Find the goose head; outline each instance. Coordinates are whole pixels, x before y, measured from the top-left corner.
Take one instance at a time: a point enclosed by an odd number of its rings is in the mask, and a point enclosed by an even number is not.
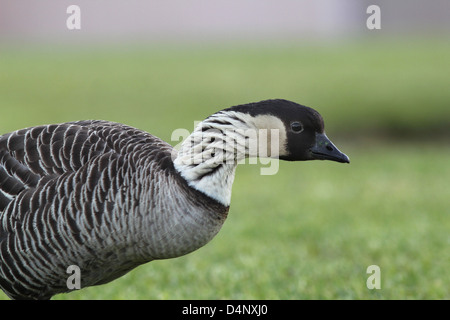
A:
[[[277,99],[275,100],[269,100],[232,107],[224,110],[215,115],[228,114],[228,117],[241,119],[247,126],[257,131],[262,131],[267,134],[267,145],[265,153],[258,152],[257,156],[269,155],[287,161],[324,160],[329,160],[344,163],[350,163],[349,157],[340,151],[330,140],[325,134],[323,117],[316,110],[287,100]],[[278,143],[270,145],[275,139]],[[277,151],[272,149],[278,145]],[[262,136],[258,134],[258,139]],[[264,146],[260,143],[260,148]]]
[[[231,191],[236,166],[241,160],[251,157],[264,157],[275,158],[288,161],[329,160],[344,163],[350,163],[349,158],[336,147],[325,134],[324,127],[324,122],[320,114],[313,109],[287,100],[268,100],[231,107],[220,111],[210,116],[198,124],[194,131],[181,145],[181,149],[173,155],[174,165],[176,169],[191,187],[201,191],[225,205],[230,205]]]

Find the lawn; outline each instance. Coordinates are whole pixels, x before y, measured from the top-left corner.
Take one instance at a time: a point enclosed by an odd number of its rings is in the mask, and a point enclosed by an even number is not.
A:
[[[272,176],[259,175],[260,165],[240,165],[237,171],[229,216],[222,230],[212,242],[192,254],[176,259],[151,262],[109,284],[57,296],[56,299],[450,299],[450,236],[449,205],[450,149],[448,141],[450,122],[450,74],[449,69],[450,46],[435,42],[412,44],[370,43],[337,47],[315,46],[275,48],[264,47],[202,48],[131,48],[90,50],[42,48],[27,52],[23,50],[4,50],[0,52],[0,134],[24,127],[82,119],[104,119],[126,123],[148,131],[168,141],[175,128],[192,129],[194,120],[200,120],[219,109],[232,105],[276,97],[290,99],[316,108],[324,115],[328,136],[352,159],[350,165],[326,162],[280,163],[279,173]],[[366,268],[377,264],[381,271],[381,289],[368,290]]]
[[[260,176],[257,164],[238,167],[229,217],[218,236],[211,243],[191,254],[177,259],[150,262],[111,284],[57,296],[58,299],[448,299],[450,295],[450,277],[448,271],[450,260],[449,244],[448,193],[442,192],[448,187],[450,150],[421,146],[421,153],[413,146],[399,146],[366,148],[344,147],[353,160],[350,165],[323,162],[282,163],[278,174],[271,176]],[[381,272],[381,289],[368,290],[366,268],[371,265],[379,265]]]
[[[340,133],[392,132],[403,135],[416,132],[428,135],[428,127],[438,131],[450,126],[450,89],[450,44],[437,42],[394,44],[376,42],[341,46],[288,46],[279,48],[243,46],[229,47],[184,47],[97,49],[44,48],[29,50],[0,50],[0,108],[2,112],[0,119],[0,132],[8,132],[24,126],[92,118],[123,122],[147,130],[167,141],[173,129],[181,127],[192,129],[194,120],[201,120],[212,113],[228,106],[271,98],[284,98],[317,108],[325,118],[328,131]]]

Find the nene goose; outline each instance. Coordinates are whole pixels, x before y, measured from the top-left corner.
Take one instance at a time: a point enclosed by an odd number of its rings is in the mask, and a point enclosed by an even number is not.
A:
[[[285,100],[267,100],[259,102],[236,106],[217,112],[200,123],[177,151],[171,145],[148,133],[122,124],[98,120],[73,122],[27,128],[0,136],[0,287],[11,299],[49,299],[55,294],[69,291],[67,286],[68,266],[79,266],[81,273],[81,286],[85,287],[107,283],[123,275],[139,265],[153,260],[179,257],[202,247],[218,233],[228,214],[235,170],[238,162],[248,157],[261,156],[259,149],[250,147],[259,136],[250,134],[257,129],[269,132],[267,147],[272,147],[270,157],[291,161],[320,159],[348,163],[350,159],[337,149],[325,135],[322,117],[316,110]]]

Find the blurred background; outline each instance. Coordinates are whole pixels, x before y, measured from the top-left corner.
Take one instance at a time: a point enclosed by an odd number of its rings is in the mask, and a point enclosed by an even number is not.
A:
[[[357,0],[278,0],[213,1],[199,0],[100,0],[52,1],[0,0],[0,134],[35,125],[86,119],[102,119],[120,122],[143,129],[175,145],[179,141],[170,141],[172,131],[177,128],[193,129],[194,123],[221,109],[234,105],[273,98],[284,98],[315,108],[323,115],[328,136],[353,162],[349,165],[322,162],[300,163],[283,163],[275,176],[261,176],[256,165],[238,166],[229,218],[219,235],[207,246],[185,257],[167,261],[156,261],[141,267],[113,283],[58,296],[57,299],[443,299],[450,299],[450,224],[449,220],[450,140],[450,4],[448,0],[375,1]],[[377,264],[381,271],[381,289],[368,290],[366,268]],[[80,8],[80,29],[69,29],[74,15],[66,10],[72,4]],[[366,11],[371,4],[380,7],[379,29],[368,29],[376,17]]]

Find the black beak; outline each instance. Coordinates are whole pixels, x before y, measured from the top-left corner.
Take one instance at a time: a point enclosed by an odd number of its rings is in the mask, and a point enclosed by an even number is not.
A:
[[[329,160],[338,162],[343,163],[350,163],[349,157],[340,151],[328,138],[324,133],[316,133],[316,143],[310,150],[313,159],[322,160]]]

